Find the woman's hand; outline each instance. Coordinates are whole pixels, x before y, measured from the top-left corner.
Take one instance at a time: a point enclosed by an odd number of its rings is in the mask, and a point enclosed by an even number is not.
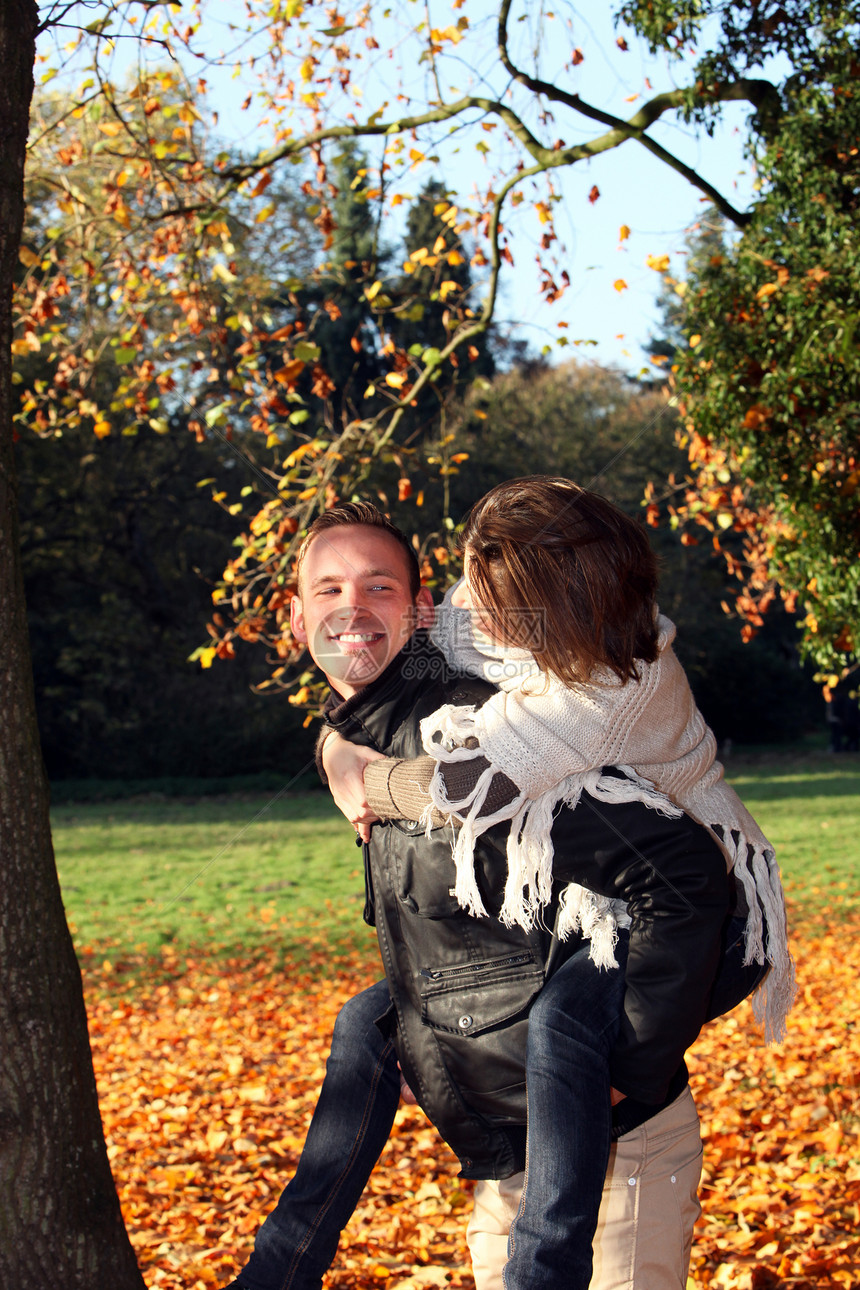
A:
[[[363,778],[366,765],[371,761],[380,759],[383,755],[370,748],[351,743],[333,730],[326,737],[321,750],[321,761],[328,780],[331,794],[336,805],[354,827],[364,843],[369,841],[371,825],[379,819],[367,803]]]

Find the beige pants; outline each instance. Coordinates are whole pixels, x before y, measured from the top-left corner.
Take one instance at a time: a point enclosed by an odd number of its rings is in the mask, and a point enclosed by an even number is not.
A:
[[[701,1211],[697,1195],[702,1159],[698,1115],[688,1087],[672,1104],[637,1129],[615,1141],[611,1150],[594,1244],[594,1268],[589,1290],[685,1290],[694,1224]],[[503,1290],[502,1270],[507,1258],[508,1232],[519,1208],[524,1178],[522,1172],[500,1182],[486,1181],[477,1183],[467,1236],[477,1290]]]

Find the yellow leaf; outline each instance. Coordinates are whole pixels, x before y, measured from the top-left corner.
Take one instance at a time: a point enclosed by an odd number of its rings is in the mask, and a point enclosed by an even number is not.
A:
[[[274,204],[270,204],[259,211],[255,218],[255,223],[261,223],[271,217],[276,208]]]
[[[779,284],[771,282],[772,283],[767,283],[760,287],[756,293],[756,299],[760,300],[765,298],[776,292],[779,288]]]
[[[732,514],[725,512],[718,513],[716,518],[718,526],[722,529],[725,530],[731,527],[734,522],[734,518]]]
[[[670,264],[670,257],[666,254],[656,256],[649,254],[646,259],[646,266],[659,272],[666,272]]]
[[[399,390],[407,382],[407,374],[399,372],[391,372],[386,375],[385,381],[388,386]]]
[[[216,651],[215,647],[208,647],[200,652],[199,660],[201,668],[206,669],[211,667],[216,655]]]
[[[11,352],[16,355],[25,355],[31,352],[37,352],[40,348],[40,344],[37,337],[32,333],[28,333],[25,337],[19,338],[13,341],[11,345]]]
[[[102,439],[110,435],[112,427],[110,422],[106,420],[100,420],[95,423],[93,428],[96,436],[100,439]]]
[[[440,284],[439,291],[440,296],[444,301],[452,293],[459,290],[459,285],[456,281],[450,280],[445,280]]]
[[[110,137],[116,137],[122,132],[123,128],[121,123],[113,121],[103,122],[99,124],[99,129],[104,133]]]
[[[697,347],[700,343],[702,338],[700,334],[695,334],[690,336],[689,340],[689,344],[691,348]]]
[[[320,450],[319,445],[314,441],[299,445],[286,459],[284,463],[285,467],[290,468],[297,464],[303,457],[309,454],[317,454]]]
[[[614,284],[613,284],[616,291],[621,292],[628,289],[628,285],[625,280],[620,278],[615,280]]]
[[[628,239],[630,235],[631,229],[625,224],[621,224],[619,231],[619,240],[624,241]]]
[[[31,267],[39,263],[39,256],[28,247],[23,244],[19,249],[19,261],[27,267]]]

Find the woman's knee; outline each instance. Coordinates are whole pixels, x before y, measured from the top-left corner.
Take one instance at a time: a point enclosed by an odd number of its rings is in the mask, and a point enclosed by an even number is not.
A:
[[[579,954],[548,981],[533,1005],[529,1017],[529,1048],[554,1042],[557,1036],[603,1048],[614,1042],[619,1022],[624,992],[624,978],[622,968],[598,970],[592,962],[583,963]]]
[[[382,980],[348,1000],[341,1009],[335,1021],[332,1048],[358,1043],[381,1049],[386,1042],[377,1023],[383,1018],[390,1005],[390,1000],[387,983]]]

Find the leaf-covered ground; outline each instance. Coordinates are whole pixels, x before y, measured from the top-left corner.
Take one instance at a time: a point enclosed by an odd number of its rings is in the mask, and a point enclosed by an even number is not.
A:
[[[109,965],[89,957],[85,969],[93,1047],[109,1149],[127,1224],[148,1285],[163,1290],[208,1290],[229,1281],[250,1250],[254,1231],[275,1202],[297,1158],[322,1075],[332,1023],[343,1000],[377,977],[373,956],[359,957],[333,975],[321,956],[293,974],[259,962],[199,962],[167,956],[159,967],[120,983]],[[830,933],[794,939],[801,992],[782,1048],[763,1048],[747,1005],[703,1033],[689,1061],[705,1139],[704,1209],[693,1251],[690,1286],[738,1290],[860,1286],[860,1044],[855,1017],[860,958],[860,917],[834,907]],[[393,1135],[345,1238],[328,1284],[339,1287],[472,1287],[464,1236],[470,1187],[457,1181],[455,1160],[417,1109],[401,1108]]]

